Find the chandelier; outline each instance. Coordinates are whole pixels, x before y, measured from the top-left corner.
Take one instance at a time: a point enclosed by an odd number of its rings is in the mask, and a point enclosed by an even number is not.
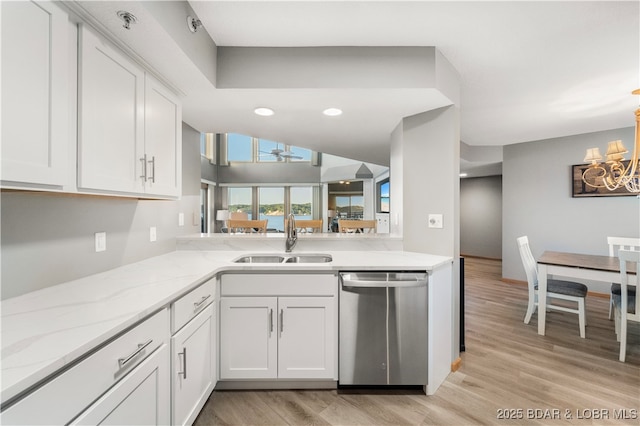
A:
[[[636,119],[635,136],[635,142],[632,155],[630,160],[625,160],[624,155],[629,152],[620,140],[612,141],[608,143],[605,162],[598,148],[591,148],[587,149],[584,161],[591,163],[587,169],[582,173],[582,179],[586,185],[596,188],[605,188],[610,191],[625,187],[627,191],[634,193],[640,193],[640,169],[639,165],[640,145],[640,107],[635,112]],[[640,95],[640,88],[631,93],[635,95]]]

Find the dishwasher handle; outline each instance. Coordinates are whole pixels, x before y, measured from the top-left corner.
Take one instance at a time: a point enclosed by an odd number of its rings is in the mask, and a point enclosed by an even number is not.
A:
[[[385,279],[368,280],[363,278],[351,278],[351,274],[340,274],[343,287],[383,288],[390,287],[392,288],[413,287],[425,287],[428,281],[426,274],[421,274],[420,278],[412,279],[392,279],[387,275]],[[381,273],[380,279],[387,274]]]

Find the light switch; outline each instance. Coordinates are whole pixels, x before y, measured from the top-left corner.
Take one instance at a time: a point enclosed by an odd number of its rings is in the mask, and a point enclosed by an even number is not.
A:
[[[106,232],[97,232],[99,233],[95,233],[95,252],[101,252],[106,251]]]
[[[180,212],[178,216],[178,226],[184,226],[184,213]]]
[[[150,238],[150,242],[155,242],[157,239],[156,227],[150,227],[150,232],[149,236]]]
[[[429,214],[428,220],[429,228],[443,228],[443,215],[441,214]]]

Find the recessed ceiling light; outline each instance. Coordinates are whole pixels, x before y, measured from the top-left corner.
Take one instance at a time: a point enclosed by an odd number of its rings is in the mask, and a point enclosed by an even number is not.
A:
[[[342,114],[342,110],[341,110],[337,108],[328,108],[323,111],[323,114],[329,116],[338,116]]]
[[[274,115],[274,111],[272,109],[264,107],[259,107],[254,110],[254,113],[261,116],[270,116]]]

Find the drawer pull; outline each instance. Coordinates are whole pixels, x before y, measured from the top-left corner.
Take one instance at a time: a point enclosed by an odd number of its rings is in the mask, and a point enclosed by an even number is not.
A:
[[[142,173],[143,173],[140,177],[143,181],[144,183],[147,179],[147,155],[145,154],[144,156],[140,158],[140,160],[142,164]]]
[[[208,296],[203,296],[200,301],[196,302],[194,302],[194,311],[198,310],[205,302],[205,301],[211,297],[211,295],[206,295]]]
[[[186,380],[187,376],[187,354],[186,347],[183,347],[183,351],[177,354],[180,355],[178,356],[182,355],[183,363],[183,369],[182,371],[178,371],[178,375],[182,375],[185,380]]]
[[[152,183],[155,183],[155,156],[152,156],[152,160],[148,161],[148,163],[150,163],[152,167],[152,173],[150,178],[147,178],[147,182],[149,180],[151,180]],[[146,158],[146,155],[145,156]],[[146,175],[146,172],[145,173]]]
[[[271,334],[273,331],[273,309],[270,309],[269,318],[269,336],[271,336]]]
[[[280,318],[280,333],[282,334],[284,330],[284,311],[285,310],[281,309]]]
[[[123,358],[119,358],[118,361],[119,368],[121,368],[125,367],[128,362],[129,362],[140,353],[148,346],[153,342],[153,339],[149,339],[148,341],[144,343],[138,344],[138,348],[132,353],[128,356]]]

